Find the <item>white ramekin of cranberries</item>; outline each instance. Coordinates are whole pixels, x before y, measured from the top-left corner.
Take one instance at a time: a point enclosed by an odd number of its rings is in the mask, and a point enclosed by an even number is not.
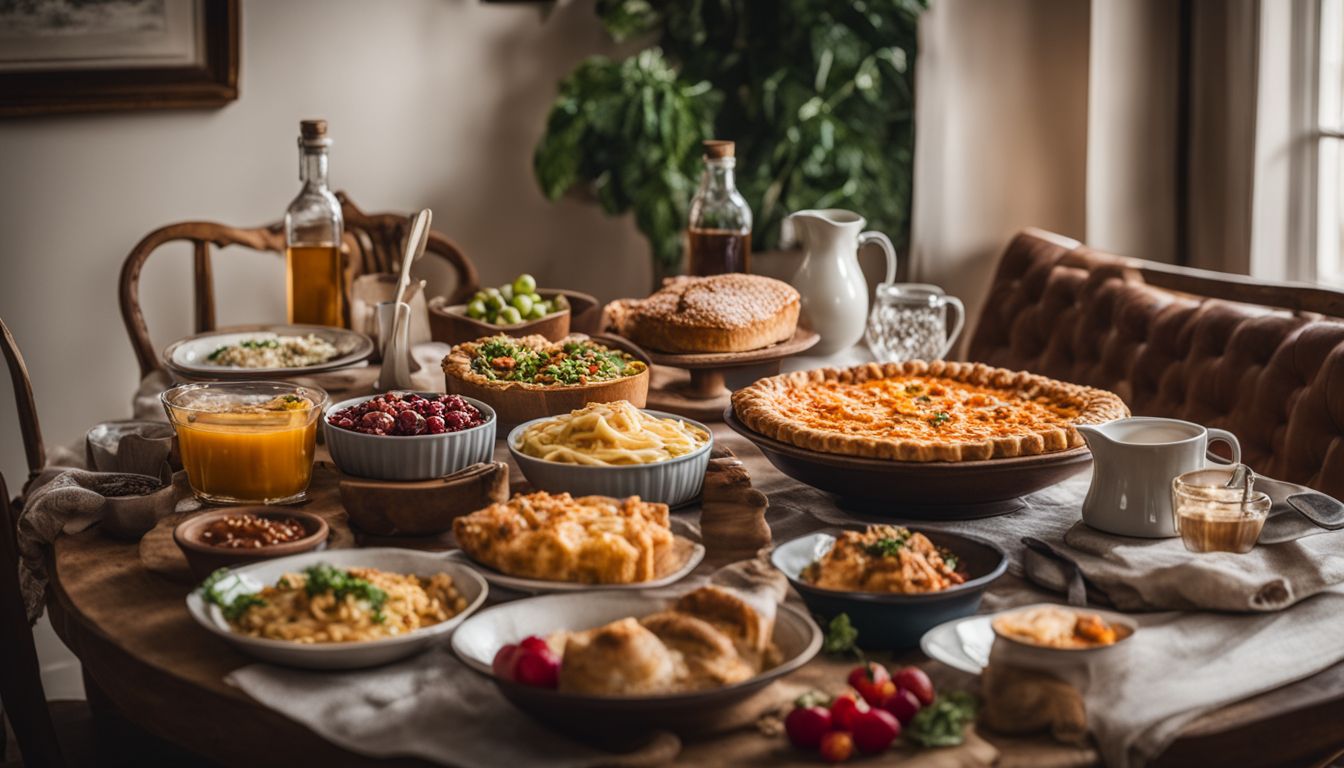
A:
[[[336,427],[365,434],[395,436],[414,436],[455,432],[479,426],[486,421],[480,410],[459,395],[390,392],[338,410],[333,409],[327,417],[327,422]]]
[[[492,460],[497,417],[488,405],[472,398],[434,393],[390,392],[379,396],[356,398],[337,403],[327,410],[324,420],[324,435],[334,463],[346,474],[385,480],[425,480],[446,476],[477,462]]]

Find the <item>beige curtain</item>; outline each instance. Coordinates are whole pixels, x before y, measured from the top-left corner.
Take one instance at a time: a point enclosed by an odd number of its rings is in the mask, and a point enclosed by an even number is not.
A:
[[[1153,260],[1231,271],[1251,271],[1256,152],[1264,153],[1264,138],[1257,144],[1256,112],[1264,87],[1257,78],[1261,33],[1261,0],[938,0],[923,19],[918,73],[914,211],[912,225],[912,279],[936,283],[966,301],[973,323],[1000,253],[1012,233],[1027,225],[1046,228],[1110,251]]]

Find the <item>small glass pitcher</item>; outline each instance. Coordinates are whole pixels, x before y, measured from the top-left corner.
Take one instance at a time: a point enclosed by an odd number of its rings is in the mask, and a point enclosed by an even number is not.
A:
[[[902,362],[915,359],[932,360],[945,358],[963,328],[965,311],[961,300],[945,294],[939,286],[913,283],[882,283],[876,287],[876,302],[870,316],[865,338],[871,351],[879,362]],[[949,324],[949,314],[955,317]]]

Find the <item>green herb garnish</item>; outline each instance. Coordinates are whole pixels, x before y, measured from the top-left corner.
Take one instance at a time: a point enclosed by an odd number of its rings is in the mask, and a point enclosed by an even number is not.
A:
[[[943,561],[949,570],[955,571],[959,562],[958,557],[948,550],[940,548],[939,553]]]
[[[905,736],[927,747],[955,746],[963,743],[965,726],[974,721],[978,706],[976,698],[968,692],[954,692],[937,697],[932,704],[921,709],[903,732]]]
[[[853,626],[847,614],[841,613],[830,620],[826,630],[826,634],[823,644],[823,651],[830,654],[840,654],[859,653],[856,644],[858,633]]]
[[[199,588],[199,592],[205,601],[219,606],[225,618],[231,622],[236,622],[252,607],[266,604],[264,600],[253,593],[245,594],[236,594],[230,599],[227,595],[227,590],[222,590],[218,587],[221,581],[231,576],[227,568],[220,568],[210,574],[202,583]]]
[[[350,595],[367,602],[373,613],[373,621],[381,624],[384,620],[382,608],[388,597],[386,592],[364,579],[352,576],[346,571],[338,569],[326,563],[319,563],[304,570],[307,594],[312,597],[329,591],[338,600]]]
[[[884,537],[867,544],[864,548],[867,554],[879,557],[893,557],[907,545],[911,534],[908,529],[900,528],[896,537]]]
[[[938,411],[927,421],[931,426],[938,427],[950,419],[950,415],[943,411]]]
[[[590,381],[606,381],[636,374],[643,369],[643,365],[623,352],[610,350],[590,342],[568,342],[560,350],[549,352],[538,351],[505,338],[494,338],[480,344],[470,366],[474,372],[492,380],[564,385],[584,384]]]

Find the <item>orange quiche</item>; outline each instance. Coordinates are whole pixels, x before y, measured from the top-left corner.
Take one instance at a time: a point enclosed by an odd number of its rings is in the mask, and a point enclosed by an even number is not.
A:
[[[674,547],[667,504],[643,502],[637,496],[619,499],[602,496],[573,497],[567,493],[534,492],[497,503],[454,520],[453,529],[458,545],[473,559],[506,574],[526,578],[598,584],[627,584],[653,580],[657,574],[658,564]]]
[[[764,378],[732,395],[734,414],[751,429],[778,440],[819,452],[910,462],[955,462],[1032,455],[1064,450],[1084,444],[1074,425],[1100,423],[1129,415],[1118,395],[1101,390],[1054,380],[1040,375],[994,368],[979,363],[909,361],[904,363],[870,364],[844,369],[817,369]]]

